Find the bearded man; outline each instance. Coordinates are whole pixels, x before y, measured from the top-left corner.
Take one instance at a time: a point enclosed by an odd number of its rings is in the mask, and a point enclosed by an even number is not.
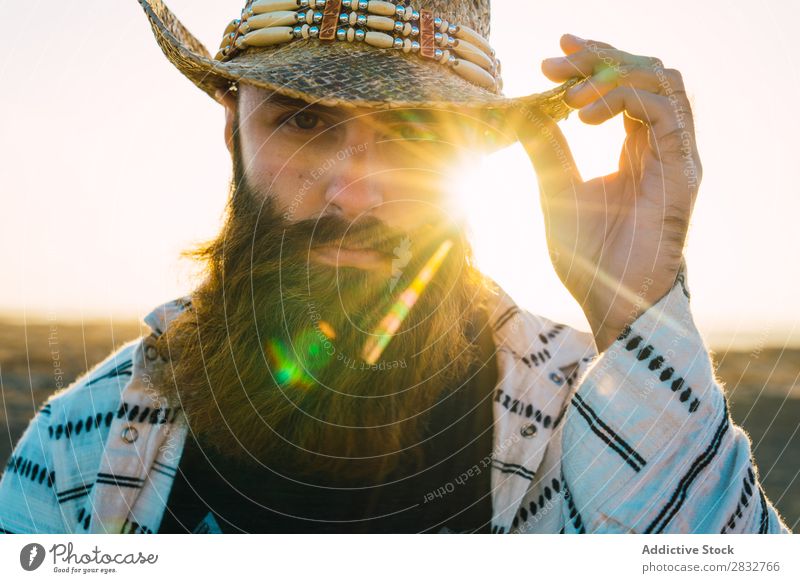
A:
[[[167,58],[224,107],[233,174],[225,224],[217,237],[191,254],[204,265],[204,279],[190,295],[158,307],[145,318],[153,333],[127,345],[43,406],[17,445],[0,484],[0,527],[11,532],[658,532],[788,532],[761,488],[746,434],[732,423],[706,349],[692,321],[682,256],[686,234],[701,175],[689,103],[678,71],[604,43],[563,36],[564,57],[545,60],[544,73],[561,86],[547,93],[512,100],[502,95],[499,62],[488,43],[489,9],[487,0],[420,0],[412,5],[373,0],[252,0],[226,30],[220,52],[212,60],[160,0],[140,0]],[[521,310],[497,284],[477,270],[448,181],[452,170],[519,139],[537,170],[553,267],[584,310],[593,334],[583,334]],[[583,182],[556,123],[571,107],[593,125],[623,113],[627,135],[617,173]]]

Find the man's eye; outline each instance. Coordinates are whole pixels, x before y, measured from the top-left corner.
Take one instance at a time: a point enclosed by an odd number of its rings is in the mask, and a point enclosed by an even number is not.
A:
[[[302,130],[311,130],[316,128],[321,124],[321,120],[320,116],[314,113],[301,111],[292,115],[288,120],[289,123]]]
[[[398,128],[395,128],[395,133],[400,139],[409,140],[434,141],[441,141],[442,138],[438,132],[433,128],[424,124],[405,124]]]

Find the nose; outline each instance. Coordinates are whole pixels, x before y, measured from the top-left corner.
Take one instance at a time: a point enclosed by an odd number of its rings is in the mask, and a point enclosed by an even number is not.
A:
[[[333,155],[335,164],[325,189],[325,201],[329,208],[329,212],[334,212],[349,220],[354,220],[361,215],[373,212],[384,202],[382,173],[383,167],[376,145],[376,132],[365,123],[357,121],[349,122],[345,145]]]

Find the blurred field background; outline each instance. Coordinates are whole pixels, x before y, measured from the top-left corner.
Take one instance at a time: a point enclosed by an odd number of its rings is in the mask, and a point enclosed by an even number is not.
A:
[[[715,352],[719,378],[725,383],[733,419],[751,435],[754,453],[766,493],[794,531],[800,526],[800,434],[800,348],[779,348],[759,345],[748,351],[730,349]],[[57,383],[66,386],[78,376],[107,356],[112,350],[144,333],[143,325],[133,320],[72,323],[45,320],[24,324],[0,319],[0,387],[2,391],[2,408],[0,414],[0,457],[5,461],[29,420],[47,397],[58,388]],[[57,357],[64,379],[57,380],[53,361]]]

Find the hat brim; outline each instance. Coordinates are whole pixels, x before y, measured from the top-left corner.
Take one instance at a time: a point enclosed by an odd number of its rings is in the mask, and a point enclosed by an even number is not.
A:
[[[232,82],[248,84],[304,101],[335,107],[403,108],[420,107],[453,109],[500,110],[515,107],[535,108],[556,121],[566,118],[571,109],[564,103],[564,94],[577,78],[545,92],[512,98],[493,93],[467,81],[446,67],[434,62],[405,55],[402,51],[377,50],[361,43],[322,43],[316,39],[298,40],[275,47],[248,49],[229,61],[222,62],[212,59],[205,47],[187,30],[161,0],[139,0],[150,22],[158,44],[170,62],[195,84],[214,99],[218,90],[229,88]],[[505,130],[493,122],[497,130]]]

